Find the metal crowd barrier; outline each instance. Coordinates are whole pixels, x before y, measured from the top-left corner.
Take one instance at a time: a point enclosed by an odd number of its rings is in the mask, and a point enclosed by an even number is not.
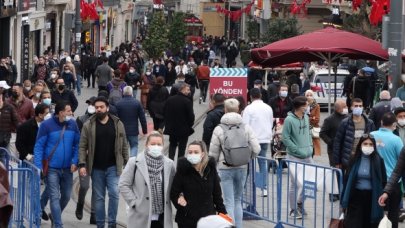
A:
[[[333,201],[333,194],[340,194],[342,179],[341,170],[334,168],[288,160],[284,160],[278,161],[262,157],[258,157],[249,164],[247,181],[243,196],[242,204],[244,211],[244,220],[257,220],[258,224],[268,225],[269,222],[274,224],[279,228],[286,226],[291,227],[328,227],[331,218],[338,218],[340,214],[340,206],[339,201]],[[301,211],[295,204],[290,202],[301,202],[305,211],[301,219],[290,215],[292,209]],[[258,162],[261,159],[266,160],[267,166],[273,166],[277,163],[277,167],[272,167],[276,172],[272,172],[267,168],[265,173],[260,173]],[[265,191],[267,191],[267,197],[263,196]],[[290,186],[292,189],[290,193]]]
[[[18,228],[27,227],[33,228],[34,227],[40,227],[41,217],[40,194],[40,170],[30,162],[26,161],[21,161],[4,148],[0,148],[0,153],[5,161],[6,166],[8,170],[10,187],[9,191],[13,204],[13,212],[9,226]]]

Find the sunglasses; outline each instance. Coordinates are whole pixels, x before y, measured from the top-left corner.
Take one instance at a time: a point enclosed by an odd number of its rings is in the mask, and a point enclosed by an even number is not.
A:
[[[362,138],[369,138],[374,139],[375,137],[371,134],[364,134],[363,133]]]

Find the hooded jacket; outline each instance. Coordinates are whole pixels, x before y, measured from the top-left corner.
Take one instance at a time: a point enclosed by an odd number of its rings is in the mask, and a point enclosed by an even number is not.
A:
[[[294,112],[289,112],[286,119],[285,119],[283,128],[282,133],[282,141],[285,145],[288,154],[298,158],[304,159],[312,156],[313,152],[313,146],[312,139],[310,131],[309,119],[308,115],[303,115],[303,118],[300,118],[293,113]]]
[[[213,133],[209,149],[209,155],[213,157],[218,163],[218,169],[224,169],[243,168],[247,168],[247,165],[244,165],[236,167],[230,167],[223,164],[225,162],[224,155],[222,148],[222,145],[224,145],[224,134],[223,130],[221,126],[216,126]],[[249,125],[244,125],[245,130],[245,134],[249,144],[249,146],[252,151],[254,156],[258,155],[260,151],[260,145],[254,133]],[[242,122],[242,118],[240,114],[233,112],[229,112],[231,113],[226,113],[222,116],[221,120],[221,124],[228,125],[226,126],[241,124]]]
[[[207,147],[209,147],[211,140],[212,135],[215,128],[220,122],[222,117],[224,114],[224,104],[220,104],[218,105],[217,105],[211,110],[207,113],[207,116],[203,125],[203,135],[202,137],[204,142],[206,143]]]
[[[220,185],[220,180],[216,168],[216,162],[211,156],[205,169],[202,177],[185,157],[178,159],[177,171],[173,181],[170,198],[177,211],[175,221],[180,224],[190,226],[190,227],[195,226],[200,218],[219,213],[227,214],[222,197],[222,193]],[[177,204],[180,193],[183,193],[188,204],[184,207]]]

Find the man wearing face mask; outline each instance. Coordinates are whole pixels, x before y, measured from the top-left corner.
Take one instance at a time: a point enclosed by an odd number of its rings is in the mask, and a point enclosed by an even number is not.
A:
[[[293,99],[293,105],[294,111],[288,113],[288,115],[284,122],[282,133],[282,141],[286,147],[288,160],[312,164],[314,162],[312,158],[313,150],[313,143],[309,128],[310,127],[309,118],[307,114],[308,102],[306,97],[302,96],[299,96]],[[296,190],[297,186],[296,179],[290,176],[290,187],[289,191],[290,207],[291,210],[289,214],[292,217],[296,219],[302,219],[303,215],[305,215],[303,194],[301,189]]]
[[[372,120],[370,120],[367,116],[363,114],[363,101],[359,98],[353,98],[351,106],[352,113],[347,116],[341,123],[339,127],[334,140],[333,149],[333,165],[338,168],[340,168],[345,172],[349,167],[349,163],[355,152],[358,143],[362,135],[366,133],[369,133],[375,129],[375,126]]]
[[[62,101],[68,102],[71,106],[73,113],[77,109],[78,105],[78,102],[73,92],[67,89],[63,78],[58,78],[56,81],[56,88],[55,90],[51,92],[52,102],[52,103],[56,103],[55,104]]]
[[[403,81],[403,86],[399,87],[396,92],[396,97],[398,97],[403,101],[405,101],[405,74],[402,74],[401,77],[402,83]]]
[[[59,68],[53,68],[50,73],[50,77],[49,78],[46,82],[47,85],[49,90],[51,91],[55,90],[56,85],[56,81],[59,77]]]
[[[36,82],[38,80],[44,80],[44,81],[48,79],[49,73],[49,68],[46,64],[45,62],[45,58],[42,56],[38,58],[38,65],[35,66],[31,80],[32,82]]]
[[[38,104],[35,108],[35,117],[32,118],[19,125],[17,129],[16,142],[16,147],[19,152],[19,156],[20,160],[24,160],[33,161],[33,155],[34,147],[36,140],[38,130],[41,123],[45,120],[50,118],[51,116],[49,113],[49,106],[42,104]]]
[[[99,91],[103,90],[107,90],[107,85],[110,80],[111,82],[111,80],[113,76],[113,70],[108,64],[108,58],[104,57],[102,57],[102,64],[96,67],[95,73],[94,73],[97,79],[97,82]]]
[[[288,96],[288,85],[284,84],[283,83],[280,87],[279,91],[279,95],[271,99],[270,98],[269,104],[271,107],[273,111],[274,118],[286,118],[289,111],[292,111],[292,102],[290,98]]]
[[[73,184],[73,172],[77,171],[78,157],[78,148],[80,136],[79,130],[74,120],[71,106],[66,102],[60,102],[56,104],[55,113],[52,117],[42,122],[39,128],[36,142],[34,148],[34,164],[44,172],[43,160],[48,160],[48,172],[45,178],[46,190],[49,195],[52,220],[52,226],[58,228],[63,227],[62,218],[62,212],[69,202]],[[43,208],[43,202],[41,206]]]
[[[380,129],[377,131],[370,132],[374,137],[376,141],[377,151],[384,161],[387,177],[389,179],[398,161],[401,151],[403,147],[403,143],[400,137],[396,136],[393,132],[396,128],[396,124],[397,120],[394,114],[390,112],[384,114],[381,120],[382,125]],[[394,187],[395,188],[390,195],[388,203],[388,218],[392,223],[393,228],[398,228],[399,210],[399,206],[401,199],[401,186],[402,182],[398,182]]]
[[[405,144],[405,108],[401,107],[395,109],[394,114],[396,115],[397,121],[397,127],[394,131],[394,134],[400,137],[403,143]]]
[[[118,117],[108,113],[109,107],[109,102],[103,97],[97,97],[94,102],[96,113],[87,120],[83,125],[79,149],[80,158],[79,159],[79,174],[83,177],[91,174],[92,184],[92,192],[95,196],[95,214],[97,227],[104,227],[106,220],[108,220],[108,228],[116,228],[116,220],[119,200],[118,189],[118,181],[124,166],[128,160],[128,145],[124,126]],[[108,211],[108,219],[105,218],[105,194],[107,188],[109,199]]]
[[[380,99],[380,101],[374,105],[370,112],[369,118],[374,122],[376,129],[379,129],[381,125],[381,121],[384,114],[390,112],[391,112],[391,97],[389,91],[386,90],[382,90],[379,97]]]

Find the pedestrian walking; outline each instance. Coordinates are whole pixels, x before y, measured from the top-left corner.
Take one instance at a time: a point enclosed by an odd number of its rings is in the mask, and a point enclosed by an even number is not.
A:
[[[370,113],[369,118],[374,122],[376,129],[379,129],[381,125],[381,121],[384,114],[390,112],[391,112],[391,97],[389,91],[385,90],[382,90],[379,97],[380,99],[380,101],[376,103],[370,111]]]
[[[168,98],[164,107],[164,119],[165,125],[164,134],[170,135],[169,140],[170,143],[169,148],[169,158],[173,160],[175,159],[176,151],[177,146],[178,148],[178,154],[177,158],[183,157],[184,155],[188,139],[191,134],[194,133],[193,126],[195,118],[193,107],[193,101],[188,97],[190,93],[190,86],[186,83],[182,83],[177,94]]]
[[[287,117],[288,112],[292,111],[292,101],[288,96],[288,86],[285,84],[281,84],[279,90],[279,95],[275,97],[272,99],[270,99],[269,104],[273,110],[274,118],[281,118],[283,119]]]
[[[293,161],[310,164],[314,163],[312,158],[313,150],[313,145],[309,127],[310,126],[309,117],[307,114],[308,106],[308,101],[306,97],[302,96],[299,96],[293,99],[293,111],[288,113],[287,117],[284,121],[282,132],[282,141],[286,147],[287,155],[287,159]],[[302,219],[302,216],[305,215],[303,194],[302,189],[297,186],[297,177],[292,176],[290,171],[289,199],[290,205],[290,217],[297,219]]]
[[[147,109],[149,113],[153,120],[154,130],[162,133],[164,128],[164,109],[166,101],[169,97],[169,93],[167,89],[163,86],[165,83],[163,77],[159,77],[156,79],[156,83],[152,88],[149,93],[147,100]]]
[[[152,75],[150,69],[147,69],[144,75],[143,74],[141,79],[142,81],[142,85],[140,86],[141,90],[141,102],[144,109],[147,110],[147,99],[151,88],[155,85],[156,81],[156,79],[154,75]]]
[[[49,194],[51,215],[52,226],[58,228],[63,227],[62,214],[70,199],[73,183],[73,173],[77,170],[78,158],[78,149],[80,134],[77,126],[73,118],[73,114],[72,109],[67,102],[60,102],[56,104],[55,113],[50,119],[44,121],[39,127],[37,138],[34,148],[34,164],[42,171],[45,176],[45,182],[46,186],[45,190]],[[47,165],[43,166],[43,160],[47,160]]]
[[[137,156],[138,150],[138,139],[139,131],[138,122],[141,124],[142,132],[145,136],[147,133],[147,124],[145,114],[143,109],[139,101],[133,97],[133,91],[131,86],[124,87],[123,97],[116,105],[118,116],[124,125],[127,139],[130,147],[130,157]]]
[[[51,92],[52,102],[52,103],[56,104],[63,101],[64,102],[68,102],[73,112],[77,109],[78,105],[78,102],[76,97],[72,91],[66,88],[66,86],[63,78],[58,78],[56,81],[56,88],[55,90]]]
[[[263,189],[262,196],[267,197],[267,185],[266,181],[267,165],[267,160],[266,160],[268,149],[272,139],[273,133],[272,134],[273,124],[273,112],[270,106],[263,102],[262,98],[262,94],[259,88],[254,88],[250,90],[250,97],[252,102],[245,108],[242,116],[243,120],[243,123],[250,126],[255,134],[260,145],[260,149],[258,161],[260,174],[262,178],[263,183],[261,185]]]
[[[210,74],[210,69],[208,65],[207,67],[207,62],[205,61],[203,61],[203,65],[197,67],[197,78],[199,83],[200,93],[199,103],[206,102],[208,88],[209,84]]]
[[[1,112],[0,119],[0,147],[2,147],[6,148],[9,146],[12,132],[16,129],[20,122],[19,117],[14,107],[5,101],[5,95],[10,86],[7,85],[6,81],[0,81],[0,114]]]
[[[137,71],[136,73],[135,67],[134,65],[130,65],[129,70],[130,71],[125,74],[125,78],[124,80],[127,85],[132,87],[133,91],[133,97],[136,98],[138,89],[139,86],[141,81],[141,77],[139,73]]]
[[[235,223],[236,227],[243,228],[242,219],[243,215],[242,206],[242,195],[244,188],[247,175],[247,163],[242,165],[232,166],[227,163],[228,158],[233,158],[234,155],[238,159],[242,158],[243,159],[247,158],[248,162],[252,158],[256,157],[260,150],[260,145],[250,126],[243,124],[242,116],[239,113],[239,104],[238,100],[233,98],[225,100],[224,105],[225,114],[221,117],[221,125],[215,127],[211,140],[209,155],[213,157],[217,163],[219,176],[221,180],[221,188],[223,192],[226,210]],[[225,157],[225,145],[227,150],[231,148],[230,145],[238,145],[241,143],[246,146],[241,153],[234,154],[230,157]],[[232,137],[225,137],[233,128],[235,133]],[[241,129],[236,131],[236,129]]]
[[[382,123],[380,128],[376,131],[370,132],[374,137],[376,142],[377,152],[383,160],[385,165],[386,173],[387,178],[390,178],[395,167],[397,163],[402,149],[404,145],[400,137],[396,136],[393,132],[396,128],[397,120],[394,114],[390,112],[384,114],[381,121]],[[388,210],[388,218],[391,222],[393,228],[398,228],[398,226],[400,203],[402,201],[402,197],[401,186],[402,182],[401,182],[394,186],[388,201],[388,206],[384,209]]]
[[[163,155],[164,140],[163,135],[158,132],[154,131],[147,138],[144,153],[140,153],[137,157],[130,158],[119,180],[119,190],[128,207],[127,212],[127,223],[133,227],[162,228],[173,228],[172,215],[172,206],[170,202],[170,192],[175,172],[175,167],[172,160]]]
[[[108,65],[108,58],[104,57],[102,57],[102,64],[98,66],[97,67],[94,74],[95,74],[98,86],[99,91],[103,90],[107,90],[107,83],[112,80],[114,70]]]
[[[73,64],[75,69],[76,77],[76,79],[75,84],[76,82],[77,95],[80,96],[81,94],[81,86],[83,73],[82,66],[79,55],[75,55],[74,58]]]
[[[226,99],[224,95],[219,93],[215,93],[212,97],[210,101],[210,107],[213,107],[212,108],[209,112],[208,110],[203,126],[203,134],[202,138],[209,150],[209,147],[211,140],[212,135],[215,128],[218,124],[220,124],[221,119],[224,114],[224,103],[225,99]]]
[[[369,134],[364,134],[360,139],[355,151],[353,158],[350,162],[349,169],[345,176],[345,180],[346,184],[343,191],[341,205],[343,209],[346,213],[344,219],[344,226],[348,228],[377,228],[380,221],[383,217],[384,213],[383,208],[378,205],[378,197],[383,193],[383,189],[387,180],[386,171],[384,161],[377,152],[376,142],[373,136]]]
[[[223,202],[220,180],[218,175],[214,158],[208,156],[208,152],[204,142],[200,141],[194,141],[188,145],[185,157],[179,159],[177,163],[176,175],[174,177],[173,184],[171,190],[170,197],[173,204],[177,210],[175,220],[178,224],[178,228],[196,228],[198,220],[209,215],[214,215],[218,213],[227,214],[225,206]]]
[[[128,147],[124,125],[117,117],[108,113],[109,102],[103,97],[99,97],[95,99],[94,104],[96,111],[95,115],[91,116],[83,126],[80,141],[79,151],[80,155],[79,162],[79,172],[80,176],[84,176],[91,175],[92,185],[92,194],[95,194],[95,205],[96,221],[97,227],[105,227],[106,220],[105,217],[105,198],[106,188],[108,191],[108,228],[116,228],[116,220],[119,200],[118,185],[118,181],[123,169],[124,164],[128,162]]]
[[[316,101],[314,98],[314,92],[311,90],[307,90],[305,93],[305,97],[307,98],[308,102],[308,111],[307,115],[309,115],[310,128],[312,139],[314,152],[313,155],[315,156],[319,156],[321,155],[320,134],[319,136],[320,131],[320,127],[319,123],[320,119],[320,106]]]

